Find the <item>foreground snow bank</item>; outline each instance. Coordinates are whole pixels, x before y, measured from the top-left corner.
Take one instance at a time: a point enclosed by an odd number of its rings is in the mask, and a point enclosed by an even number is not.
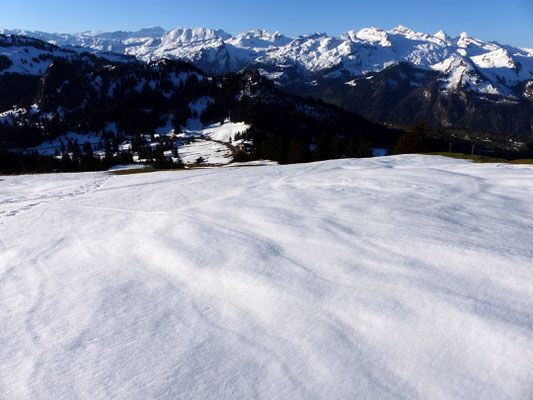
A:
[[[509,399],[528,398],[533,392],[533,167],[474,163],[431,156],[397,156],[374,159],[333,161],[301,165],[227,168],[120,176],[99,173],[6,177],[0,184],[0,392],[3,398],[232,398],[370,398]]]

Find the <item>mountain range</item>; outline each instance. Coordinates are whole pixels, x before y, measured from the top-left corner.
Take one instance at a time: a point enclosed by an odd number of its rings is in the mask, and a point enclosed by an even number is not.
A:
[[[214,76],[185,61],[166,59],[144,62],[129,56],[98,52],[91,54],[80,49],[72,50],[27,37],[0,35],[0,49],[4,71],[0,76],[0,87],[11,99],[0,98],[6,111],[0,112],[0,172],[11,173],[27,170],[38,172],[99,170],[118,163],[143,162],[163,168],[179,167],[185,163],[217,165],[235,160],[267,159],[287,163],[303,162],[333,158],[371,156],[371,148],[391,148],[401,132],[371,122],[360,116],[319,100],[292,95],[277,88],[274,83],[256,70]],[[27,157],[22,161],[6,151],[23,149]]]
[[[147,62],[167,58],[187,61],[211,74],[221,74],[255,68],[263,75],[275,81],[278,86],[292,93],[320,98],[375,121],[404,125],[412,124],[422,119],[436,127],[478,131],[488,135],[529,137],[533,135],[533,49],[522,48],[476,39],[464,33],[454,39],[441,30],[433,35],[413,31],[401,25],[387,32],[376,27],[347,32],[338,37],[318,33],[290,38],[278,32],[270,33],[264,30],[252,30],[234,36],[221,30],[201,28],[179,28],[167,31],[159,27],[149,28],[134,32],[105,32],[97,31],[72,34],[56,34],[18,30],[0,30],[2,34],[36,38],[61,47],[76,51],[89,51],[96,54],[123,54]]]
[[[163,58],[172,58],[186,60],[211,73],[221,74],[246,68],[252,65],[263,67],[263,73],[276,80],[291,79],[290,71],[295,70],[301,72],[299,78],[311,78],[313,74],[321,72],[324,77],[357,77],[380,71],[394,64],[404,62],[420,68],[440,72],[447,76],[442,81],[442,89],[447,92],[460,87],[483,94],[493,94],[511,97],[532,97],[531,90],[517,91],[516,84],[531,81],[526,89],[533,89],[533,49],[521,48],[476,39],[463,32],[459,37],[451,38],[443,30],[433,35],[415,32],[401,25],[387,32],[377,28],[367,28],[357,31],[348,31],[339,38],[320,33],[290,38],[277,32],[272,34],[264,30],[253,30],[233,36],[223,31],[203,28],[165,30],[159,27],[143,29],[136,32],[89,32],[74,34],[54,34],[16,30],[0,30],[2,34],[22,35],[39,39],[63,47],[82,47],[100,51],[128,54],[145,61]],[[348,79],[346,84],[353,85]]]

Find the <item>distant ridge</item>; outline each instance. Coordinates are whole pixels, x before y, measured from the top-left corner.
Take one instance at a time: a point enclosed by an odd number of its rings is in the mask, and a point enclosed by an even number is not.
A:
[[[424,120],[434,127],[465,130],[465,135],[474,130],[484,136],[506,138],[510,136],[533,137],[533,50],[481,40],[465,33],[453,38],[441,30],[433,34],[417,32],[401,25],[387,31],[374,27],[348,31],[338,37],[317,33],[290,38],[279,32],[272,33],[264,30],[251,30],[234,36],[222,30],[203,28],[178,28],[168,31],[160,27],[152,27],[133,32],[109,32],[93,31],[74,34],[56,34],[15,30],[0,30],[0,34],[33,37],[78,53],[86,51],[110,59],[127,55],[145,63],[167,58],[189,62],[207,73],[218,75],[251,69],[272,80],[281,88],[294,94],[318,98],[333,103],[373,121],[405,126]],[[0,74],[21,71],[28,74],[40,75],[50,63],[22,53],[17,56],[7,51],[1,55],[10,59],[11,65],[5,59]]]
[[[533,50],[476,39],[463,32],[459,37],[451,38],[442,30],[432,35],[414,31],[401,25],[389,31],[373,27],[349,31],[337,37],[321,33],[306,35],[290,38],[278,32],[270,33],[264,30],[251,30],[234,36],[220,29],[196,28],[178,28],[168,31],[160,27],[151,27],[132,32],[119,31],[113,32],[92,31],[73,34],[62,34],[1,29],[0,33],[29,36],[61,46],[74,46],[133,55],[139,59],[146,61],[163,58],[171,58],[189,61],[212,73],[226,73],[254,65],[263,70],[264,74],[279,81],[294,80],[294,69],[298,71],[298,80],[310,80],[309,74],[327,72],[327,77],[347,77],[346,81],[366,74],[380,71],[395,63],[406,63],[419,68],[444,73],[441,87],[444,92],[459,88],[483,94],[490,94],[517,98],[528,94],[516,92],[516,85],[533,79]]]

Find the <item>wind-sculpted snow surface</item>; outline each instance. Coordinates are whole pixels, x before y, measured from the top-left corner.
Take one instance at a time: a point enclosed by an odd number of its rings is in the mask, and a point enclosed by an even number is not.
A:
[[[0,191],[0,397],[8,399],[210,398],[321,399],[525,399],[533,396],[533,167],[497,164],[483,165],[438,157],[413,155],[283,166],[226,168],[116,176],[99,173],[2,177]]]

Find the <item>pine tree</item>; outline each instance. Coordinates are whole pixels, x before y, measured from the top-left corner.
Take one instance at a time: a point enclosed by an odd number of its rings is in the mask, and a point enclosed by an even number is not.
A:
[[[338,135],[336,135],[333,139],[331,143],[331,157],[334,158],[342,158],[343,154],[343,143],[342,138]]]
[[[410,131],[401,136],[397,141],[392,150],[393,154],[419,153],[428,152],[430,147],[429,144],[428,136],[429,129],[425,122],[421,121],[412,127]]]
[[[327,133],[323,132],[318,136],[316,144],[316,148],[313,154],[315,162],[316,161],[326,160],[331,158],[331,152],[329,138]]]

